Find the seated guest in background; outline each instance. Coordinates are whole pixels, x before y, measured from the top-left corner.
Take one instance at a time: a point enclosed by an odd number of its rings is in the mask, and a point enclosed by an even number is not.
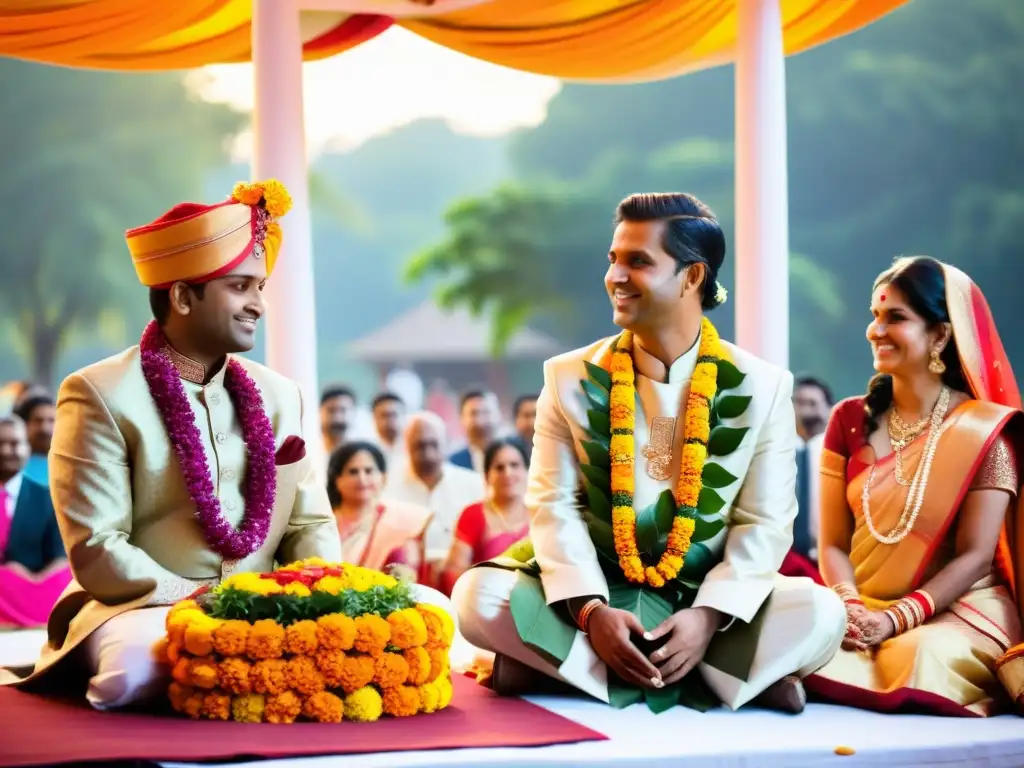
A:
[[[525,445],[517,438],[506,438],[490,443],[484,455],[484,476],[486,484],[486,498],[465,508],[458,518],[453,541],[442,574],[441,591],[449,595],[455,582],[471,565],[497,557],[529,533],[529,519],[524,500],[526,489],[528,460]]]
[[[785,576],[806,576],[822,583],[818,567],[817,543],[819,515],[819,490],[820,486],[819,467],[824,437],[824,431],[833,403],[832,391],[823,381],[811,376],[801,376],[796,381],[793,399],[797,422],[797,430],[802,439],[796,453],[796,489],[798,512],[794,525],[794,543],[779,571]]]
[[[268,572],[278,564],[315,556],[336,562],[342,556],[336,524],[322,483],[301,438],[302,397],[298,385],[269,369],[235,354],[251,351],[264,306],[263,290],[278,255],[282,231],[274,219],[286,212],[291,200],[278,182],[237,186],[232,198],[218,205],[180,204],[152,223],[125,233],[138,278],[148,289],[154,320],[145,330],[139,345],[70,375],[60,387],[50,465],[51,493],[74,580],[55,606],[49,620],[47,643],[31,675],[0,669],[0,681],[22,685],[57,669],[56,681],[77,678],[68,667],[81,663],[90,679],[85,698],[97,709],[119,708],[165,694],[168,670],[154,659],[153,645],[165,635],[165,617],[171,605],[235,572]]]
[[[534,394],[520,396],[516,399],[513,409],[513,419],[515,432],[521,440],[527,452],[527,460],[532,452],[534,432],[534,425],[536,416],[538,395]]]
[[[380,445],[389,471],[396,471],[406,458],[406,451],[401,439],[405,416],[405,405],[399,396],[390,392],[385,392],[378,395],[373,399],[371,407],[377,441]]]
[[[468,442],[466,447],[450,456],[449,461],[454,465],[482,473],[483,469],[483,455],[486,448],[497,435],[501,417],[499,400],[493,392],[482,390],[475,390],[463,393],[460,406],[460,422]]]
[[[29,448],[24,425],[18,416],[0,417],[0,627],[35,627],[44,625],[51,609],[71,579],[48,488],[31,479],[23,471]]]
[[[429,509],[433,516],[425,534],[427,565],[422,576],[426,583],[436,584],[452,543],[455,523],[459,514],[464,508],[484,497],[484,486],[482,475],[445,461],[446,433],[444,422],[434,413],[427,411],[412,415],[406,424],[405,438],[408,460],[402,470],[389,475],[383,496],[389,500],[414,504]]]
[[[396,575],[415,581],[425,560],[425,531],[432,515],[427,508],[407,503],[382,500],[380,496],[387,470],[386,460],[378,446],[368,442],[351,442],[343,445],[331,456],[327,473],[327,491],[337,522],[345,562],[377,570],[389,571]]]
[[[31,454],[24,470],[25,475],[48,487],[47,457],[51,443],[55,418],[55,403],[50,393],[38,392],[20,400],[13,411],[25,422]]]
[[[984,297],[978,287],[960,270],[924,257],[899,260],[875,281],[871,299],[872,319],[867,330],[877,372],[864,396],[841,401],[829,421],[822,460],[821,569],[827,583],[845,600],[848,624],[842,651],[807,681],[808,688],[831,702],[883,711],[910,710],[957,716],[987,716],[1007,711],[1024,693],[1024,651],[1021,618],[1024,596],[1021,563],[1021,400],[1015,379]]]
[[[321,432],[326,454],[329,456],[348,439],[352,437],[352,430],[356,414],[356,397],[352,390],[344,386],[334,386],[327,389],[321,394],[320,405]]]

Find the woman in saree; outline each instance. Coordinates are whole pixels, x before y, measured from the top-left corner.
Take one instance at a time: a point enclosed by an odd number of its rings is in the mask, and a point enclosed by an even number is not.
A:
[[[486,499],[466,507],[459,516],[452,545],[442,573],[440,590],[446,595],[450,595],[457,579],[474,564],[497,557],[528,534],[529,522],[525,501],[528,460],[528,453],[524,444],[517,438],[504,438],[491,443],[485,450],[483,464],[487,495]]]
[[[978,287],[960,270],[925,257],[901,259],[876,279],[871,298],[872,321],[866,330],[877,372],[864,397],[847,399],[834,409],[827,429],[821,467],[820,567],[824,578],[847,606],[848,624],[843,646],[834,659],[804,682],[809,693],[832,702],[885,712],[914,711],[953,716],[987,716],[1010,711],[1015,701],[1023,704],[1024,662],[1021,643],[1020,492],[1022,459],[1020,394],[986,302]]]
[[[354,441],[342,444],[330,457],[327,475],[327,491],[338,525],[344,561],[355,565],[388,572],[416,582],[424,565],[424,532],[431,518],[431,512],[424,507],[380,498],[387,467],[382,451],[370,442]]]

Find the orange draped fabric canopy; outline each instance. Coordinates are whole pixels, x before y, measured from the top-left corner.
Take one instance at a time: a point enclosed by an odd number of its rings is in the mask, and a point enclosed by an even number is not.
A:
[[[309,10],[300,12],[305,59],[314,60],[336,55],[372,38],[395,24],[455,51],[518,70],[576,80],[633,82],[660,79],[732,61],[737,37],[737,0],[432,0],[309,0],[306,5],[334,10]],[[251,58],[252,0],[0,0],[0,55],[72,67],[126,70],[190,69],[213,64],[248,62]],[[780,0],[786,53],[803,51],[866,26],[909,0]]]

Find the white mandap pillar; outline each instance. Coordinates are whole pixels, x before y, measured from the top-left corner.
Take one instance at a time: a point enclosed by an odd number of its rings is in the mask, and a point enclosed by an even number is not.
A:
[[[736,168],[735,172],[736,226],[736,279],[735,302],[737,344],[774,364],[789,368],[789,263],[787,144],[785,62],[779,0],[738,0],[738,34],[736,64]]]
[[[278,265],[267,285],[266,358],[269,367],[298,382],[304,399],[304,437],[317,466],[323,466],[318,409],[317,339],[312,254],[312,240],[303,105],[303,61],[299,6],[296,0],[253,0],[252,51],[255,86],[253,175],[255,179],[277,178],[287,186],[293,199],[293,210],[281,220],[284,238]]]

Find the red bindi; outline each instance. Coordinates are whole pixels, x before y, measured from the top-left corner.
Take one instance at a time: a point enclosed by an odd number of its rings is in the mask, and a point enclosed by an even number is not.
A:
[[[887,297],[887,295],[883,293],[883,294],[880,295],[880,299],[881,301],[885,301]]]

